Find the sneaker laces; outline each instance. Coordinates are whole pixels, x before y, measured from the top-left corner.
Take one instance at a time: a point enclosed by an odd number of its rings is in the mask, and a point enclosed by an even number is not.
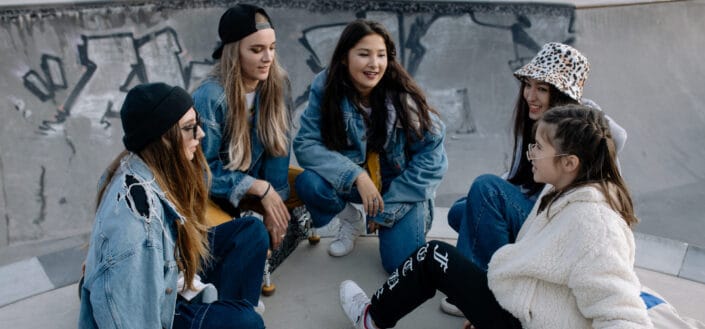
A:
[[[366,328],[365,323],[364,325],[366,311],[368,306],[370,302],[369,298],[363,293],[358,293],[352,297],[350,307],[352,311],[354,311],[353,315],[356,315],[355,323],[356,327],[361,328]]]
[[[356,225],[358,221],[351,222],[350,220],[344,219],[340,219],[340,226],[335,240],[339,241],[346,245],[351,244],[355,241],[354,240],[360,233]]]

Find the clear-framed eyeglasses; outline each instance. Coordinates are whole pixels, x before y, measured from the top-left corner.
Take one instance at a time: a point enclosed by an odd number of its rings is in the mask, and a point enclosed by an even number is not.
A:
[[[557,154],[549,156],[537,156],[537,154],[539,150],[538,144],[534,143],[530,143],[529,145],[528,143],[528,149],[526,153],[527,159],[531,161],[543,159],[570,155],[568,154],[563,153],[561,154]]]
[[[192,135],[193,139],[197,139],[198,132],[198,128],[199,128],[201,124],[200,118],[197,114],[196,117],[196,122],[193,124],[182,127],[180,127],[181,130],[187,133],[192,133]]]

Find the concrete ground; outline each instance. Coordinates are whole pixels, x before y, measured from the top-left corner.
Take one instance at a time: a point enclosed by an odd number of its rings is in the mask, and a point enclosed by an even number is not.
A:
[[[304,241],[271,277],[278,288],[272,297],[262,297],[266,306],[265,323],[269,328],[352,328],[338,304],[338,285],[342,280],[355,279],[369,295],[385,281],[386,275],[381,266],[377,250],[378,244],[376,236],[359,238],[354,252],[344,258],[334,258],[327,255],[326,248],[331,238],[324,238],[319,245],[313,246]],[[79,309],[76,283],[56,289],[0,307],[0,322],[3,328],[24,329],[54,328],[59,329],[75,328]],[[680,314],[705,322],[705,315],[702,311],[705,304],[705,284],[649,270],[638,268],[637,273],[643,284],[658,292],[679,310]],[[398,323],[397,328],[461,328],[463,319],[444,314],[439,309],[441,294],[437,295]],[[429,235],[429,239],[442,239],[453,244],[456,236],[441,221],[437,221]]]

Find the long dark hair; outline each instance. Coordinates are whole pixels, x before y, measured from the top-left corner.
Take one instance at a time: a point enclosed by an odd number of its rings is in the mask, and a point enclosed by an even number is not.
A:
[[[512,162],[510,168],[514,168],[517,157],[516,153],[519,149],[519,163],[517,169],[512,176],[508,177],[508,181],[515,185],[521,186],[528,190],[530,195],[537,193],[543,188],[544,184],[540,183],[536,183],[533,179],[532,166],[526,156],[526,152],[530,143],[534,143],[533,128],[536,122],[529,117],[529,106],[523,95],[523,92],[527,85],[526,81],[522,78],[515,106],[513,131],[514,143],[512,158]],[[549,108],[556,106],[568,104],[578,104],[578,102],[567,95],[561,92],[554,86],[549,83]],[[518,147],[520,143],[521,148]]]
[[[344,63],[350,50],[364,37],[373,34],[379,35],[384,39],[388,64],[383,76],[379,83],[373,88],[369,96],[369,104],[372,109],[369,122],[371,134],[368,139],[368,150],[381,151],[386,141],[387,112],[386,105],[387,97],[391,97],[398,119],[402,126],[408,141],[414,137],[421,139],[424,133],[433,127],[433,123],[430,113],[439,114],[427,104],[425,96],[421,89],[409,74],[397,60],[395,45],[390,34],[382,24],[371,20],[358,19],[347,25],[340,37],[335,49],[329,66],[321,108],[321,132],[324,143],[329,149],[338,151],[347,147],[347,139],[341,107],[341,103],[345,98],[354,103],[359,103],[360,97],[350,78],[347,67]],[[408,94],[411,102],[404,96]]]
[[[616,158],[616,148],[606,119],[601,111],[580,105],[566,105],[551,109],[544,114],[540,120],[544,124],[550,125],[552,129],[544,130],[544,133],[554,135],[543,137],[555,148],[557,153],[575,155],[580,159],[580,163],[577,176],[569,185],[561,189],[557,189],[545,195],[540,201],[539,210],[549,209],[553,201],[569,191],[585,185],[595,184],[601,190],[611,208],[620,214],[630,227],[638,221],[634,213],[632,200],[628,189],[618,169]],[[561,161],[558,157],[553,161]]]

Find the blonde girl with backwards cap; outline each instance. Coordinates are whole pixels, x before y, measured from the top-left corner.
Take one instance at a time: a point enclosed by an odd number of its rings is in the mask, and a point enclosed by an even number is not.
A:
[[[265,10],[254,5],[238,4],[225,12],[221,17],[218,29],[221,42],[212,55],[216,62],[211,74],[193,93],[194,105],[200,116],[206,135],[202,142],[203,151],[213,176],[209,197],[221,208],[237,217],[242,211],[251,210],[261,214],[275,249],[282,242],[291,216],[285,203],[290,196],[288,173],[290,154],[290,104],[286,103],[285,90],[289,89],[285,72],[278,64],[276,54],[276,36],[273,24]]]
[[[123,142],[126,150],[119,154],[108,168],[100,184],[95,220],[85,264],[85,277],[80,289],[81,299],[78,327],[83,329],[98,328],[191,328],[195,323],[204,328],[264,328],[262,319],[252,305],[257,305],[268,241],[265,227],[253,216],[219,226],[217,231],[206,226],[205,214],[210,174],[199,144],[204,135],[190,95],[181,88],[159,83],[137,85],[128,92],[120,112],[124,134]]]

